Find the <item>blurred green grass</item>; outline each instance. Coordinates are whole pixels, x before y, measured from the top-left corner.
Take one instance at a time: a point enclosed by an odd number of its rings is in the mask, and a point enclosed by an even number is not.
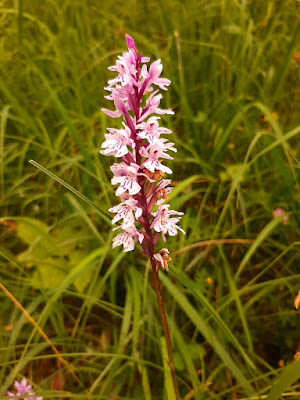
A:
[[[182,397],[196,387],[195,399],[267,398],[273,400],[287,390],[291,399],[299,397],[298,373],[284,367],[279,389],[269,389],[280,374],[279,361],[291,364],[299,345],[299,318],[293,310],[293,300],[299,289],[299,150],[300,116],[299,41],[299,2],[291,0],[263,1],[156,1],[99,2],[91,0],[1,1],[0,5],[0,45],[2,57],[0,69],[0,239],[1,281],[28,311],[72,365],[83,387],[79,386],[31,326],[6,296],[1,296],[0,369],[0,393],[2,397],[19,374],[31,376],[45,399],[65,398],[87,399],[108,397],[158,399],[167,398],[167,380],[163,371],[163,349],[154,293],[149,282],[149,268],[140,254],[127,254],[111,249],[112,228],[95,210],[67,191],[63,186],[28,163],[32,158],[94,202],[104,213],[116,200],[110,182],[109,159],[98,154],[107,127],[119,124],[102,114],[99,108],[107,106],[103,89],[111,75],[107,68],[125,48],[124,33],[133,36],[139,49],[153,59],[162,58],[164,76],[173,82],[164,99],[164,106],[175,111],[175,117],[164,117],[163,123],[172,130],[178,153],[171,165],[175,187],[171,206],[185,212],[183,227],[188,233],[168,240],[173,262],[169,275],[161,276],[173,337],[177,375]],[[285,226],[271,216],[278,206],[289,214],[289,223]],[[200,242],[210,240],[210,245],[202,246]]]

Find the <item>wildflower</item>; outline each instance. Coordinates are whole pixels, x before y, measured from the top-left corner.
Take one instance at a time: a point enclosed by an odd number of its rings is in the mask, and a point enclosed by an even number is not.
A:
[[[172,133],[169,129],[160,127],[157,120],[161,117],[151,116],[146,123],[143,123],[136,125],[136,129],[142,130],[141,131],[137,133],[138,137],[142,139],[147,139],[150,144],[150,145],[157,144],[162,147],[163,147],[162,143],[164,142],[160,140],[160,135],[163,134],[170,134]]]
[[[121,163],[119,164],[115,164],[111,167],[111,171],[115,174],[111,181],[113,185],[120,183],[120,185],[116,192],[117,197],[118,196],[127,191],[131,196],[137,193],[141,190],[141,186],[137,183],[137,176],[139,168],[138,164],[132,163],[129,166],[125,163]]]
[[[151,64],[148,74],[147,70],[147,66],[143,65],[141,73],[143,77],[147,80],[147,85],[150,86],[151,84],[155,84],[160,87],[159,88],[163,90],[167,90],[165,86],[167,85],[167,86],[171,84],[171,81],[167,79],[163,78],[159,78],[160,75],[162,71],[163,67],[159,58],[158,60]]]
[[[128,199],[118,205],[113,207],[109,209],[109,211],[116,214],[112,221],[112,224],[114,224],[118,221],[122,219],[123,219],[123,228],[127,228],[131,226],[134,226],[134,221],[139,218],[142,214],[142,208],[138,206],[138,201],[133,198],[128,196]]]
[[[184,232],[182,228],[177,225],[184,213],[169,210],[169,205],[163,203],[168,199],[168,195],[172,189],[170,179],[161,179],[165,173],[171,174],[172,170],[168,166],[164,165],[163,160],[173,160],[168,151],[177,151],[173,143],[168,141],[163,135],[173,133],[168,129],[159,125],[160,117],[156,115],[175,114],[172,110],[159,108],[162,96],[153,86],[165,91],[170,84],[171,80],[161,77],[163,67],[160,60],[154,61],[149,67],[145,64],[151,60],[138,52],[134,40],[130,36],[125,35],[128,51],[117,57],[116,64],[108,68],[118,75],[109,81],[106,89],[109,93],[105,98],[113,103],[114,110],[102,109],[105,114],[113,118],[123,117],[123,129],[108,128],[109,134],[105,134],[105,140],[102,145],[101,154],[107,156],[115,156],[121,160],[111,166],[113,177],[111,181],[112,185],[119,185],[116,191],[116,196],[120,196],[122,202],[108,210],[115,214],[112,224],[122,223],[113,230],[122,229],[113,240],[113,248],[122,245],[124,252],[133,250],[137,244],[141,245],[143,253],[147,255],[158,269],[159,266],[167,270],[170,259],[168,249],[163,249],[156,253],[154,248],[160,232],[165,242],[167,233],[171,236],[177,235],[178,230]],[[158,206],[157,212],[152,210]]]
[[[280,223],[283,225],[287,225],[289,218],[287,214],[286,216],[286,211],[284,209],[280,208],[276,208],[273,212],[273,218],[279,217],[280,216],[285,215],[284,217]]]
[[[183,229],[176,225],[182,217],[172,218],[170,218],[170,215],[183,215],[183,213],[171,210],[168,210],[169,205],[162,205],[164,206],[159,206],[158,211],[153,213],[154,218],[152,222],[150,227],[153,228],[157,232],[161,232],[163,241],[166,241],[165,235],[167,232],[170,236],[174,236],[177,234],[177,230],[179,230],[183,232],[184,233]]]
[[[155,172],[155,170],[161,171],[170,174],[172,174],[172,170],[168,167],[163,165],[159,160],[159,158],[173,159],[172,157],[165,153],[163,151],[159,146],[155,145],[151,146],[151,144],[148,148],[148,152],[144,147],[140,150],[140,154],[145,157],[146,157],[146,161],[143,164],[143,166],[152,172]]]
[[[41,397],[31,397],[35,395],[35,394],[32,389],[31,385],[28,384],[26,378],[22,378],[21,382],[16,381],[14,382],[14,386],[17,391],[17,393],[7,392],[7,395],[14,398],[10,399],[12,400],[16,400],[17,399],[13,396],[21,396],[25,395],[24,399],[29,400],[43,400],[43,398]]]
[[[124,252],[131,251],[133,250],[135,245],[135,241],[137,241],[140,243],[143,241],[144,235],[140,232],[134,227],[132,226],[126,229],[124,226],[120,226],[124,231],[116,236],[113,240],[113,245],[112,247],[114,248],[120,245],[123,245],[124,251]],[[117,229],[119,228],[114,228]]]

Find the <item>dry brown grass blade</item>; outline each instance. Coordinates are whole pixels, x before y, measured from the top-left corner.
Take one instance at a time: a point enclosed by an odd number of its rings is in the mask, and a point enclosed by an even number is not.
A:
[[[67,369],[71,374],[76,381],[81,387],[83,386],[79,379],[76,375],[73,370],[74,369],[72,365],[60,355],[60,353],[56,347],[53,344],[49,338],[45,333],[38,325],[34,319],[31,316],[18,301],[0,282],[0,288],[5,294],[20,311],[25,315],[27,319],[35,328],[40,335],[49,345],[54,353],[58,355],[58,359]]]

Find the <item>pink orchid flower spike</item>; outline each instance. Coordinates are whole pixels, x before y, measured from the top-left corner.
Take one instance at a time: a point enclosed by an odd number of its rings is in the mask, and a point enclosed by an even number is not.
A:
[[[118,185],[115,194],[121,198],[121,203],[109,209],[115,215],[111,223],[119,225],[113,230],[121,230],[113,240],[113,248],[122,245],[124,252],[132,251],[138,245],[143,253],[159,266],[166,270],[170,260],[168,248],[155,253],[155,246],[161,233],[162,240],[166,242],[166,235],[173,236],[177,234],[178,230],[185,233],[178,224],[183,213],[169,210],[169,205],[163,204],[168,198],[168,194],[172,191],[171,180],[161,179],[165,173],[172,174],[172,170],[161,161],[174,159],[168,151],[177,151],[173,143],[168,141],[164,136],[172,133],[170,129],[159,126],[160,115],[167,114],[175,114],[171,109],[160,109],[160,103],[163,97],[159,90],[166,91],[171,81],[161,76],[163,67],[160,59],[147,66],[150,59],[139,53],[132,37],[125,35],[128,51],[117,57],[116,63],[107,69],[116,73],[115,77],[109,81],[106,89],[109,93],[105,98],[113,103],[114,109],[102,109],[105,114],[113,118],[123,117],[123,129],[107,128],[108,132],[102,145],[101,155],[116,157],[119,161],[111,166],[113,176],[111,181],[112,185]],[[154,90],[154,85],[159,89]]]

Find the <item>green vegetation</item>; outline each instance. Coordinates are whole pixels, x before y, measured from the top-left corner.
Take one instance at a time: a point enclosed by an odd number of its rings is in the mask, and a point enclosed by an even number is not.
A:
[[[125,48],[124,33],[132,35],[139,49],[153,60],[161,57],[164,68],[163,75],[173,81],[162,106],[175,110],[175,117],[164,116],[164,124],[172,130],[178,152],[173,162],[167,163],[172,169],[175,188],[170,197],[172,208],[185,212],[181,225],[188,234],[167,239],[172,259],[169,273],[160,272],[166,309],[170,323],[175,356],[176,372],[181,395],[187,399],[300,399],[300,361],[294,361],[294,355],[299,349],[300,318],[292,305],[300,287],[299,225],[300,67],[300,2],[295,0],[248,1],[240,0],[97,1],[93,0],[0,0],[0,282],[20,305],[2,289],[0,299],[0,399],[11,388],[14,380],[24,376],[33,381],[34,391],[45,399],[122,399],[171,400],[172,387],[166,365],[166,355],[149,266],[138,252],[124,254],[120,248],[111,249],[112,233],[108,208],[116,203],[109,167],[111,159],[98,155],[105,131],[115,123],[99,110],[108,106],[103,88],[112,75],[107,69]],[[31,158],[92,201],[97,208],[88,204],[62,184],[29,163]],[[283,217],[273,218],[272,213],[278,207],[286,210],[290,220],[284,225]],[[21,304],[36,322],[28,321]],[[42,335],[46,334],[52,345]]]

